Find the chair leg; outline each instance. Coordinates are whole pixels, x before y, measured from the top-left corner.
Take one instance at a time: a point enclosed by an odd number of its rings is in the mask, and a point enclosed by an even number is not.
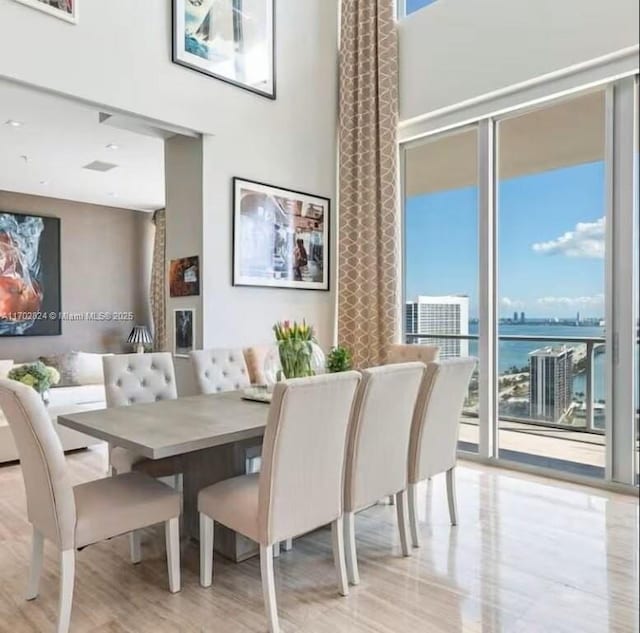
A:
[[[34,600],[39,595],[39,584],[43,561],[44,537],[34,526],[33,530],[32,555],[30,571],[26,596],[26,600]]]
[[[398,526],[400,537],[401,547],[403,556],[406,557],[410,556],[410,551],[408,543],[408,534],[406,518],[406,490],[396,493],[396,502]]]
[[[285,552],[291,551],[293,547],[293,540],[294,539],[290,538],[285,540],[283,544],[283,548]]]
[[[454,526],[457,525],[457,510],[455,482],[455,466],[446,472],[446,479],[448,503],[451,524]]]
[[[141,562],[142,558],[141,547],[141,537],[139,531],[129,532],[129,540],[130,556],[132,564],[137,564]]]
[[[169,589],[171,593],[176,593],[180,591],[181,587],[180,556],[179,517],[175,517],[165,522],[165,533],[169,582]]]
[[[332,541],[334,561],[338,579],[339,594],[343,596],[348,596],[349,592],[349,585],[347,575],[345,557],[343,517],[341,517],[332,523]]]
[[[348,578],[349,583],[353,585],[358,585],[360,581],[358,567],[355,536],[355,513],[349,512],[344,515],[344,528],[345,536],[346,558],[346,562]]]
[[[273,545],[266,546],[260,545],[261,575],[266,614],[269,626],[269,633],[280,633],[277,610],[273,561]]]
[[[211,518],[200,512],[200,585],[203,587],[208,587],[212,585],[213,571],[213,557],[214,535],[214,522]]]
[[[417,515],[417,484],[409,484],[408,491],[408,498],[409,520],[411,535],[412,546],[415,548],[420,548],[419,537],[419,533]]]
[[[65,550],[60,553],[60,562],[61,572],[58,619],[57,629],[57,633],[68,633],[69,629],[72,606],[75,572],[75,550]]]

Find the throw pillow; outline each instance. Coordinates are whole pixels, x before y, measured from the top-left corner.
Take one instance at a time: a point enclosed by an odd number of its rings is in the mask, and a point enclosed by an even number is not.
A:
[[[39,358],[45,365],[53,367],[58,370],[60,377],[60,382],[56,385],[52,386],[53,388],[75,386],[79,385],[77,367],[77,352],[71,352],[49,356],[40,356]]]

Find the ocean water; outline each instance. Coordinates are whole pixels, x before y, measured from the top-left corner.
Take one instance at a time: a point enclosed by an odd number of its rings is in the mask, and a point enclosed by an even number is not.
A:
[[[500,335],[541,336],[549,337],[548,341],[500,341],[498,353],[498,370],[500,374],[504,373],[514,366],[520,368],[528,365],[528,357],[529,353],[543,346],[558,344],[553,337],[604,337],[604,328],[597,326],[576,326],[557,324],[530,324],[526,323],[521,325],[511,324],[500,324],[499,331]],[[605,358],[606,352],[596,350],[594,357],[594,397],[596,401],[605,399],[606,390],[605,379]],[[577,374],[574,378],[574,393],[586,393],[586,379],[585,374]],[[471,355],[478,356],[478,345],[476,341],[471,341],[469,351]],[[472,323],[469,327],[469,334],[478,334],[478,323]],[[573,343],[569,346],[585,349],[585,344]]]

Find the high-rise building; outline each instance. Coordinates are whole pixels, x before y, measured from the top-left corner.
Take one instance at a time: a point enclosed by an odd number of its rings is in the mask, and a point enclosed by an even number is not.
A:
[[[405,325],[407,334],[469,335],[469,298],[465,296],[420,296],[414,301],[406,302]],[[439,346],[441,358],[469,356],[469,340],[432,338],[426,337],[415,338],[411,337],[410,342]]]
[[[565,415],[571,405],[573,397],[573,349],[566,346],[554,347],[549,346],[535,350],[529,354],[530,381],[529,386],[530,418],[557,422]]]
[[[516,323],[517,323],[518,319],[518,314],[519,313],[515,312],[513,314],[513,322]]]
[[[521,312],[520,315],[520,322],[525,324],[526,316],[525,312]]]

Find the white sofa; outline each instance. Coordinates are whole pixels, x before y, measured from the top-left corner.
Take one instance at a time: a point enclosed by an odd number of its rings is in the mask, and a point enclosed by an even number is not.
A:
[[[106,408],[104,381],[102,374],[102,354],[85,354],[81,353],[83,362],[83,368],[78,377],[79,384],[71,386],[53,387],[49,393],[49,403],[47,409],[59,435],[64,451],[77,450],[101,442],[97,439],[57,425],[57,416],[63,414]],[[18,455],[11,431],[2,411],[0,409],[0,463],[10,462],[18,460]]]

